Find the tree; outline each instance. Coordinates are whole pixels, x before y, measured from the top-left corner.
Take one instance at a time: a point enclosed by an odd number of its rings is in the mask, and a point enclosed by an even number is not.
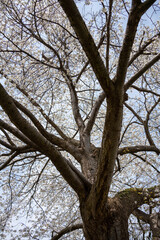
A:
[[[160,234],[159,215],[158,211],[160,192],[160,186],[157,180],[160,172],[158,168],[159,142],[159,104],[160,100],[158,75],[160,54],[158,53],[159,31],[159,22],[155,20],[158,4],[156,0],[108,1],[94,1],[89,5],[71,0],[46,1],[38,0],[22,1],[0,0],[1,15],[0,48],[2,84],[0,86],[0,95],[1,115],[0,123],[1,137],[1,163],[0,168],[3,174],[1,181],[8,186],[6,193],[11,192],[11,204],[18,197],[25,196],[27,202],[43,196],[42,188],[44,181],[50,184],[52,165],[56,167],[59,173],[76,194],[79,202],[82,221],[68,227],[56,234],[52,233],[52,240],[58,239],[65,234],[77,229],[83,228],[85,240],[113,240],[130,239],[133,235],[130,222],[128,229],[128,221],[135,221],[136,216],[144,238],[147,231],[152,231],[153,238],[158,239]],[[56,186],[65,184],[61,178],[52,177]],[[150,228],[145,229],[144,223],[149,224]],[[70,190],[64,190],[64,194],[68,195]],[[9,178],[6,177],[9,168]]]

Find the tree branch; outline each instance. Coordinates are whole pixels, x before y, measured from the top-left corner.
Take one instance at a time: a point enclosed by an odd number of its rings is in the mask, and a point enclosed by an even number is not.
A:
[[[128,215],[130,215],[136,209],[144,204],[149,204],[151,199],[155,199],[160,197],[160,185],[158,185],[153,187],[142,189],[144,188],[134,188],[126,189],[122,191],[117,194],[116,194],[115,198],[119,198],[122,204],[126,210]]]
[[[78,38],[81,45],[88,58],[90,63],[97,78],[103,90],[108,93],[113,89],[113,84],[109,78],[106,68],[101,58],[97,48],[91,35],[87,28],[87,27],[80,14],[73,0],[69,0],[67,1],[63,0],[59,0],[59,2],[61,6],[66,14]]]
[[[15,150],[15,144],[14,146],[9,144],[6,142],[0,139],[0,145],[2,145],[9,149],[13,150],[14,148]]]
[[[32,122],[33,122],[35,126],[43,136],[53,144],[67,151],[73,155],[76,159],[80,161],[81,157],[80,151],[79,150],[69,138],[65,138],[65,140],[56,136],[56,135],[49,133],[48,133],[34,115],[25,107],[17,101],[16,100],[12,98],[15,104],[25,115],[29,117]],[[75,151],[75,147],[76,149],[78,151]]]
[[[135,112],[133,108],[126,103],[123,104],[132,112],[135,117],[136,115],[136,117],[139,121],[140,123],[144,124],[144,122],[142,118]]]
[[[138,146],[130,146],[121,148],[118,150],[118,154],[123,155],[127,154],[140,152],[145,151],[149,151],[154,152],[158,154],[160,154],[160,149],[159,149],[155,146],[140,145]]]
[[[150,132],[149,129],[148,123],[150,119],[150,115],[151,113],[158,104],[160,101],[160,96],[159,98],[147,113],[146,120],[144,122],[144,127],[147,138],[150,145],[154,145],[155,147],[155,144],[153,140]]]
[[[140,77],[150,68],[158,61],[160,60],[160,54],[159,54],[155,57],[149,62],[137,73],[126,83],[124,87],[125,89],[126,92],[136,80]]]
[[[106,52],[106,67],[108,75],[109,75],[109,56],[110,42],[110,28],[111,28],[110,26],[111,22],[112,10],[113,4],[113,0],[110,0],[109,3],[109,12],[107,22],[107,37]],[[103,5],[103,2],[102,3]]]
[[[35,148],[33,149],[38,150],[38,146],[29,139],[17,129],[4,122],[4,121],[0,119],[0,126],[5,129],[11,133],[20,140],[25,143],[29,146]]]
[[[122,47],[119,58],[118,62],[117,71],[115,79],[115,83],[119,86],[123,87],[126,75],[129,62],[129,60],[133,44],[137,29],[141,17],[155,1],[156,0],[148,0],[143,3],[142,4],[140,0],[137,1],[135,0],[132,1],[132,7],[129,16],[126,29],[125,35]]]
[[[30,102],[31,102],[33,106],[37,107],[42,115],[47,121],[57,132],[62,138],[67,140],[68,138],[60,128],[47,116],[41,106],[31,97],[30,96],[25,90],[26,89],[21,88],[19,84],[18,84],[14,81],[9,79],[7,75],[2,72],[4,71],[0,70],[0,74],[13,84],[14,84],[19,91],[28,98]]]
[[[61,237],[67,233],[69,233],[73,231],[78,229],[82,229],[83,228],[83,224],[81,222],[80,224],[76,224],[71,226],[69,226],[63,229],[59,232],[58,231],[57,235],[52,237],[51,240],[57,240],[61,238]]]
[[[156,0],[147,0],[145,1],[139,5],[139,10],[142,15],[154,4],[155,1],[156,3]],[[132,3],[138,2],[138,3],[142,1],[140,0],[132,0]],[[135,6],[136,8],[137,3]]]
[[[160,94],[157,93],[152,91],[153,90],[149,90],[145,88],[140,88],[134,85],[132,85],[132,88],[136,89],[137,91],[142,92],[150,93],[156,96],[160,97]]]
[[[99,110],[101,106],[101,105],[103,102],[106,96],[106,95],[103,91],[99,96],[94,105],[93,109],[92,109],[90,117],[88,121],[84,130],[84,131],[86,134],[90,134],[90,133],[92,129],[96,118]]]
[[[1,164],[0,167],[0,171],[7,167],[10,162],[17,156],[18,156],[19,153],[18,152],[14,152],[8,159],[8,160]]]
[[[160,213],[147,214],[141,210],[137,209],[136,208],[133,212],[133,216],[134,215],[139,219],[146,223],[150,224],[150,227],[152,231],[153,237],[153,239],[158,240],[159,240],[160,232]]]
[[[149,224],[150,224],[150,216],[151,215],[147,214],[141,210],[137,209],[135,209],[132,214],[138,218],[139,219]]]
[[[21,147],[17,147],[17,150],[13,152],[13,150],[10,154],[11,156],[6,161],[0,165],[0,170],[2,170],[8,166],[14,158],[20,154],[28,152],[32,152],[36,150],[32,149],[29,149],[27,146],[23,146]]]
[[[76,91],[71,79],[70,78],[67,73],[65,74],[67,79],[66,79],[68,87],[69,87],[71,98],[71,103],[73,114],[75,121],[76,122],[78,127],[80,131],[81,134],[84,128],[84,122],[82,118],[79,110],[78,99]]]
[[[87,61],[82,68],[79,73],[76,79],[76,84],[78,82],[82,75],[85,71],[90,62],[88,61]],[[105,35],[102,35],[100,39],[98,44],[97,49],[99,49],[103,43],[104,39],[105,39]],[[105,27],[104,25],[102,32],[103,34],[103,32],[105,28]]]
[[[8,142],[8,144],[9,142],[11,146],[15,146],[15,144],[12,140],[8,134],[4,129],[0,127],[0,129],[4,134]]]
[[[147,41],[141,46],[139,48],[138,52],[135,53],[131,58],[128,64],[129,67],[134,61],[136,59],[142,54],[143,54],[144,50],[153,42],[155,41],[156,37],[160,35],[160,33],[159,33],[155,35],[151,38],[147,40],[149,41]]]
[[[131,154],[134,156],[135,156],[140,159],[147,164],[153,168],[156,172],[160,174],[160,171],[151,163],[141,156],[137,154],[133,153]]]
[[[0,32],[10,43],[13,43],[11,44],[19,50],[19,54],[20,53],[24,53],[25,55],[39,63],[54,69],[59,69],[59,67],[55,67],[47,62],[41,60],[37,58],[32,55],[31,54],[31,53],[26,51],[21,48],[16,44],[9,38],[4,34],[5,33]],[[12,50],[8,49],[10,50],[4,49],[5,50],[1,49],[0,52],[12,52],[10,51],[15,52],[17,53],[18,51],[16,50]]]
[[[37,131],[35,127],[31,126],[27,120],[23,117],[22,117],[20,113],[17,109],[12,99],[7,93],[1,84],[0,85],[0,104],[6,113],[9,117],[12,123],[25,135],[39,147],[40,151],[41,152],[50,158],[52,162],[60,173],[61,173],[64,178],[69,184],[76,192],[79,196],[84,197],[85,195],[85,184],[71,168],[66,160],[46,138]]]
[[[116,75],[115,80],[116,85],[123,87],[127,71],[129,60],[133,44],[137,29],[139,21],[140,21],[141,15],[139,14],[132,8],[129,15],[126,30],[125,35],[122,46],[118,61],[117,71]]]

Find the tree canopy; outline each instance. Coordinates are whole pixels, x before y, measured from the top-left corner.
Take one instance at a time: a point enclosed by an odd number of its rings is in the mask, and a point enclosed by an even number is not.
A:
[[[65,239],[107,240],[138,239],[159,239],[160,233],[160,169],[159,165],[160,143],[160,83],[159,54],[160,24],[158,17],[160,9],[159,1],[151,0],[142,1],[138,0],[127,1],[107,0],[82,1],[66,0],[0,0],[0,73],[1,77],[0,84],[0,184],[1,188],[0,203],[2,239],[7,239],[8,235],[12,239]]]

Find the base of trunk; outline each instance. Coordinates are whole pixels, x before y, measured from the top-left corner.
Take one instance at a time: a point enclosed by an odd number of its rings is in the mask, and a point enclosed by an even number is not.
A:
[[[97,222],[95,225],[95,222],[91,224],[88,226],[85,225],[84,228],[84,235],[86,240],[129,240],[128,227],[127,223],[123,224],[121,224],[123,223],[118,221],[112,224],[108,223],[109,220],[110,223],[110,219],[109,218],[107,222],[103,223],[104,224]]]
[[[125,210],[118,205],[113,202],[109,204],[108,204],[105,210],[106,211],[101,212],[97,210],[96,212],[95,210],[94,218],[91,212],[85,205],[81,206],[81,213],[83,221],[84,227],[84,235],[86,240],[129,240],[128,227],[128,217],[125,212]]]

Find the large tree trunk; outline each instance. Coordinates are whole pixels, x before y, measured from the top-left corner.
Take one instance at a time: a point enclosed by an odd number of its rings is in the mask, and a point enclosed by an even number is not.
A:
[[[86,202],[81,204],[81,213],[83,221],[84,227],[84,231],[85,239],[88,240],[127,240],[129,239],[128,228],[128,215],[127,215],[125,210],[117,199],[110,199],[106,205],[106,209],[102,211],[97,210],[99,211],[92,212],[91,207],[92,203]]]

